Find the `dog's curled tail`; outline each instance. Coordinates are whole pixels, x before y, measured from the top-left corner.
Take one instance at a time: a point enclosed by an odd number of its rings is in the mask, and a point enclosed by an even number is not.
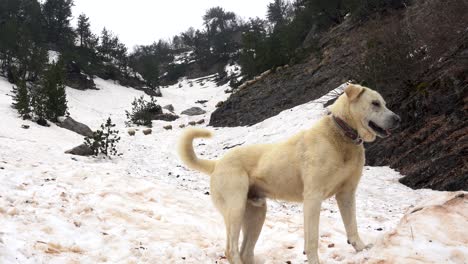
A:
[[[178,153],[183,163],[187,165],[191,169],[197,170],[209,175],[213,172],[217,161],[210,160],[200,159],[195,154],[192,142],[196,138],[209,138],[213,135],[209,130],[197,128],[187,128],[183,133],[179,142]]]

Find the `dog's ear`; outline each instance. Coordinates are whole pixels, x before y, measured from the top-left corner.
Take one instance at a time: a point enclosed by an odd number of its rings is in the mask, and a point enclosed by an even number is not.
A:
[[[359,85],[353,84],[349,84],[345,89],[344,91],[350,101],[353,101],[360,97],[360,96],[365,90],[365,88]]]

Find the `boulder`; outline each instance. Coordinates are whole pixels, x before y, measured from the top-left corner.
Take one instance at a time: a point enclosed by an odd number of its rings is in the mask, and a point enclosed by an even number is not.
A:
[[[179,118],[180,117],[174,114],[168,113],[163,113],[161,114],[153,115],[152,120],[158,120],[169,121],[173,121]]]
[[[179,128],[185,128],[186,125],[185,124],[181,124],[180,123]]]
[[[86,137],[90,137],[93,135],[93,131],[86,125],[77,121],[70,117],[65,117],[67,118],[58,118],[59,122],[57,124],[58,126],[69,130],[84,136]]]
[[[172,130],[172,125],[168,125],[166,126],[162,127],[167,130]]]
[[[127,130],[129,131],[127,131],[130,136],[134,136],[136,132],[135,129],[131,128],[129,129]]]
[[[171,104],[167,105],[162,108],[165,109],[171,112],[175,112],[173,111],[175,110],[173,105]]]
[[[205,114],[207,112],[199,107],[191,107],[191,108],[184,110],[181,114],[192,116]]]
[[[74,62],[72,62],[67,65],[65,83],[68,86],[75,89],[82,90],[93,89],[97,89],[95,84],[92,78],[89,76],[83,73],[79,66],[79,65]]]
[[[222,107],[224,102],[223,101],[219,101],[215,106],[217,108],[218,108]]]
[[[152,133],[152,129],[150,128],[149,128],[142,130],[142,131],[144,135],[148,135]]]
[[[24,129],[28,129],[31,127],[28,125],[23,124],[21,127]]]
[[[198,124],[202,124],[206,121],[203,119],[198,120],[196,123]]]
[[[146,93],[146,94],[150,96],[161,97],[162,95],[162,94],[159,88],[146,88],[141,90]]]
[[[196,122],[195,121],[192,121],[188,122],[188,125],[193,126],[197,125],[196,124]]]
[[[93,151],[90,147],[85,144],[82,144],[78,146],[71,149],[67,151],[64,152],[67,154],[69,154],[83,156],[89,156],[94,155],[94,153]]]

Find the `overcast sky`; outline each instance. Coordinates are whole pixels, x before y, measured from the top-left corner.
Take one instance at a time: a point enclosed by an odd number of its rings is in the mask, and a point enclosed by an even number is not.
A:
[[[255,17],[266,18],[266,5],[274,0],[157,0],[75,0],[73,10],[74,19],[72,22],[74,27],[76,27],[76,19],[80,13],[84,13],[90,18],[91,26],[94,33],[100,34],[104,26],[108,29],[119,36],[120,40],[124,43],[131,49],[138,44],[150,44],[159,39],[168,39],[192,26],[197,29],[202,27],[202,17],[208,8],[216,6],[221,6],[227,11],[232,11],[242,18]]]

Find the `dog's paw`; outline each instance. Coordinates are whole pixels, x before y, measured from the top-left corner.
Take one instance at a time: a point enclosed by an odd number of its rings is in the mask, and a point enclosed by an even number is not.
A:
[[[348,239],[348,243],[351,244],[356,251],[357,252],[359,252],[365,249],[372,247],[372,244],[367,245],[363,243],[360,239],[353,241],[349,241]]]
[[[371,248],[375,245],[371,243],[370,243],[366,245],[364,249],[366,249],[366,250]]]
[[[310,253],[312,254],[307,254],[307,257],[308,261],[307,259],[308,264],[320,264],[319,257],[318,259],[318,254],[316,253]]]

